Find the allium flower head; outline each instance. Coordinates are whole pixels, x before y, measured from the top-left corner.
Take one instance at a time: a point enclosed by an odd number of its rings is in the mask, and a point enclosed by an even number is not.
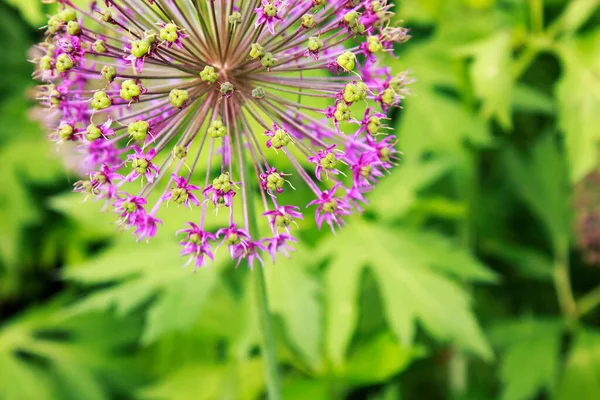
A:
[[[48,108],[47,119],[53,141],[76,145],[85,179],[77,182],[74,189],[103,200],[117,213],[121,225],[132,230],[139,240],[154,236],[161,223],[159,215],[168,205],[192,208],[192,221],[180,230],[182,251],[197,268],[207,264],[218,246],[226,246],[233,260],[262,261],[262,256],[288,255],[294,242],[293,232],[306,207],[314,208],[317,227],[326,224],[332,229],[343,224],[343,218],[366,201],[364,196],[397,161],[396,138],[386,134],[387,112],[405,97],[410,80],[404,72],[394,75],[382,58],[393,55],[394,47],[410,38],[406,29],[393,26],[394,15],[386,0],[132,0],[93,1],[84,9],[69,0],[58,0],[60,11],[48,19],[46,40],[38,46],[36,78],[44,83],[39,87],[39,100]],[[258,238],[247,209],[256,189],[262,194],[261,214],[271,232]],[[280,197],[294,190],[310,191],[314,200],[303,204],[280,204]],[[229,219],[225,226],[210,233],[206,221],[214,209],[225,211]],[[289,181],[302,182],[296,189]]]

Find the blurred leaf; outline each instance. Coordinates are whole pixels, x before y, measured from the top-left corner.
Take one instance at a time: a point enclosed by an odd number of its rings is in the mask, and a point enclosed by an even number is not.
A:
[[[203,400],[226,399],[255,400],[263,389],[264,383],[262,362],[258,359],[248,359],[226,365],[204,364],[193,364],[182,367],[167,376],[160,382],[139,392],[143,399],[154,399],[185,400],[192,399]]]
[[[425,188],[439,178],[450,169],[451,164],[443,160],[434,160],[426,163],[412,162],[403,163],[399,168],[396,168],[392,174],[381,181],[369,198],[372,204],[370,207],[375,213],[389,220],[394,217],[400,217],[404,215],[415,202],[418,196],[418,191]]]
[[[563,326],[561,321],[524,319],[520,321],[506,322],[496,328],[491,334],[492,340],[496,340],[503,349],[500,371],[501,378],[504,386],[500,399],[505,400],[525,400],[535,398],[542,390],[553,391],[559,369],[559,363],[560,345]]]
[[[131,368],[132,363],[120,357],[117,348],[131,343],[135,336],[137,323],[134,318],[123,324],[117,325],[109,316],[94,314],[70,320],[64,320],[54,317],[62,302],[55,302],[48,306],[31,310],[12,320],[0,327],[0,396],[3,400],[42,399],[110,399],[119,390],[133,387],[139,380],[138,370]],[[106,330],[119,326],[119,330],[106,335]]]
[[[339,272],[341,276],[328,275],[327,290],[328,310],[337,310],[343,317],[327,317],[328,351],[334,363],[340,363],[356,323],[356,314],[353,298],[336,292],[335,286],[339,284],[350,289],[351,296],[356,293],[357,277],[362,270],[362,266],[369,265],[377,279],[382,294],[387,322],[404,345],[410,345],[415,335],[415,324],[417,320],[437,340],[454,342],[459,346],[487,359],[491,358],[491,352],[471,311],[469,297],[460,286],[443,275],[449,273],[470,280],[492,280],[493,275],[457,247],[453,247],[432,235],[416,235],[403,231],[395,231],[356,219],[348,227],[323,244],[324,253],[333,257],[331,268]],[[362,249],[359,254],[347,252],[351,248]],[[342,318],[347,320],[342,326],[338,325]],[[341,267],[343,261],[345,270]]]
[[[353,384],[372,384],[384,382],[391,377],[408,367],[412,361],[423,356],[424,352],[422,348],[410,348],[398,343],[391,335],[385,333],[377,336],[368,341],[358,346],[358,349],[349,356],[347,365],[344,374],[344,378]]]
[[[284,323],[287,335],[304,357],[314,369],[319,369],[321,361],[322,306],[319,300],[320,290],[319,283],[306,268],[316,261],[308,248],[298,245],[295,252],[290,259],[274,264],[269,260],[265,262],[265,269],[269,299],[272,312],[280,316]]]
[[[568,33],[573,33],[589,19],[600,3],[598,0],[573,0],[569,2],[564,14],[561,17],[560,26],[562,30]]]
[[[555,111],[555,106],[552,98],[540,91],[532,87],[521,84],[517,84],[514,88],[513,93],[513,107],[519,111],[529,113],[535,113],[547,115],[552,115]]]
[[[415,84],[414,91],[419,94],[405,99],[405,110],[398,127],[401,147],[406,154],[405,158],[411,162],[418,161],[424,153],[431,152],[448,156],[448,161],[464,161],[465,145],[468,141],[477,145],[486,145],[490,143],[490,138],[488,128],[484,120],[471,113],[458,101],[433,89]]]
[[[326,381],[313,380],[304,378],[295,378],[291,379],[283,380],[282,397],[287,400],[304,400],[308,399],[315,400],[330,400],[330,395],[328,386]]]
[[[7,0],[8,4],[9,4],[17,8],[21,13],[24,19],[26,19],[28,23],[35,27],[42,25],[45,21],[45,16],[42,7],[43,5],[41,1],[37,0]]]
[[[458,50],[458,54],[475,57],[471,67],[471,77],[475,94],[483,101],[482,113],[487,118],[496,118],[502,127],[507,130],[512,127],[512,94],[514,83],[511,74],[512,50],[510,33],[501,31],[488,38]]]
[[[509,177],[524,200],[546,229],[550,240],[554,247],[555,252],[565,252],[568,244],[569,230],[569,202],[568,197],[569,189],[563,160],[552,135],[546,135],[535,144],[528,161],[524,160],[512,150],[506,153],[506,164]]]
[[[588,330],[582,329],[577,335],[570,353],[567,360],[565,370],[559,386],[557,399],[562,400],[569,400],[573,399],[582,400],[595,400],[600,398],[600,332],[596,330]]]
[[[569,159],[571,182],[578,182],[593,169],[597,167],[600,160],[599,150],[600,142],[600,97],[600,48],[598,44],[600,40],[600,29],[587,37],[563,42],[558,46],[558,53],[564,67],[564,73],[556,88],[556,92],[559,108],[559,124],[565,135],[565,141]]]
[[[65,274],[67,279],[87,284],[114,283],[112,286],[96,291],[70,308],[69,313],[79,314],[95,310],[107,310],[115,307],[118,315],[124,316],[157,295],[159,296],[150,307],[142,338],[143,343],[150,343],[167,332],[187,330],[191,327],[205,304],[208,296],[218,280],[217,271],[206,269],[199,270],[194,274],[189,270],[178,268],[184,262],[178,254],[179,246],[174,242],[163,243],[159,241],[151,246],[144,244],[116,246],[103,254],[72,269]],[[218,262],[223,263],[224,257],[219,257]]]
[[[527,278],[535,279],[543,281],[552,281],[553,277],[553,262],[551,258],[538,251],[511,243],[485,242],[482,247],[482,250],[489,254],[495,255],[502,258],[511,264],[515,272],[521,276]]]

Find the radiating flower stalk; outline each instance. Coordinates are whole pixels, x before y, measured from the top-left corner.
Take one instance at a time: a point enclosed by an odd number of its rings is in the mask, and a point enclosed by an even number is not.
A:
[[[101,199],[118,214],[120,226],[131,228],[139,240],[152,238],[161,224],[160,213],[170,202],[197,210],[191,222],[180,230],[182,251],[197,268],[208,264],[218,246],[226,247],[237,264],[245,259],[250,267],[265,256],[289,255],[295,241],[292,229],[307,207],[314,209],[317,227],[327,224],[332,230],[343,224],[343,218],[366,202],[364,195],[398,160],[395,136],[387,134],[387,110],[400,105],[410,81],[405,72],[394,75],[381,59],[409,38],[407,30],[394,25],[394,14],[386,0],[102,0],[82,9],[69,0],[58,0],[60,11],[48,19],[46,40],[38,46],[36,78],[44,82],[39,88],[39,101],[48,108],[47,119],[54,141],[72,143],[83,156],[80,167],[86,177],[74,185],[76,191]],[[304,184],[297,190],[309,190],[315,198],[307,204],[281,204],[279,194],[296,189],[288,182],[292,175]],[[269,232],[260,237],[249,212],[249,198],[260,192],[261,217],[268,220]],[[230,220],[220,229],[209,231],[206,221],[213,209],[226,209]],[[289,170],[279,170],[269,160],[288,159]],[[131,181],[141,181],[141,190],[127,193]],[[149,195],[166,187],[154,201]],[[195,171],[206,169],[203,179]]]

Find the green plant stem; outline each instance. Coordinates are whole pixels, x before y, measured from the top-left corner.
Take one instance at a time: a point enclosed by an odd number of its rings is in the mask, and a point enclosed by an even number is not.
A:
[[[544,17],[543,4],[543,0],[529,0],[530,7],[531,25],[532,30],[536,33],[542,33],[544,26]]]
[[[553,271],[554,282],[557,295],[558,302],[564,317],[571,322],[576,322],[578,316],[577,307],[572,290],[571,285],[568,256],[567,258],[566,252],[562,252],[557,258]]]
[[[577,303],[577,312],[579,317],[583,317],[596,308],[600,305],[600,286],[598,286],[592,290],[581,298]]]
[[[259,328],[261,336],[261,347],[264,363],[265,377],[267,386],[268,398],[271,400],[281,400],[281,389],[278,365],[276,351],[276,345],[273,332],[265,279],[264,268],[259,267],[251,271],[252,278],[254,282],[254,293],[257,309]],[[255,239],[259,237],[258,226],[254,206],[254,201],[250,177],[251,173],[251,168],[247,164],[242,150],[242,164],[248,176],[246,180],[246,186],[247,200],[246,198],[249,225],[248,229],[252,238]]]

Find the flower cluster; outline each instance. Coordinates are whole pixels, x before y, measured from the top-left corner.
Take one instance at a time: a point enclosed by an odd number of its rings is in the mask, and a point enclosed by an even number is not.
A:
[[[314,200],[303,206],[314,208],[317,225],[337,228],[354,208],[360,210],[365,195],[398,158],[394,136],[386,134],[387,111],[400,105],[410,81],[405,72],[394,75],[380,60],[409,38],[407,30],[393,25],[394,15],[387,0],[115,0],[92,1],[84,10],[69,0],[58,0],[60,11],[48,19],[46,40],[38,46],[36,78],[44,83],[39,87],[39,100],[46,108],[53,141],[72,144],[83,157],[81,165],[86,178],[75,184],[75,190],[103,200],[117,213],[121,226],[130,227],[140,240],[154,236],[160,223],[159,212],[169,203],[197,209],[196,219],[181,231],[183,252],[199,268],[212,259],[216,246],[226,246],[235,261],[247,260],[250,266],[265,253],[274,259],[277,253],[288,255],[295,240],[291,229],[303,215],[299,206],[279,204],[282,192],[295,189],[289,181],[292,176],[314,194]],[[263,238],[253,234],[248,208],[255,189],[261,192],[263,215],[271,229]],[[227,208],[229,224],[213,233],[206,230],[206,217],[212,208]],[[268,163],[275,158],[287,159],[288,170],[281,170]],[[141,182],[141,189],[134,194],[126,192],[133,181]],[[202,179],[197,172],[201,164],[206,173]],[[151,201],[149,195],[158,191],[160,195]]]

